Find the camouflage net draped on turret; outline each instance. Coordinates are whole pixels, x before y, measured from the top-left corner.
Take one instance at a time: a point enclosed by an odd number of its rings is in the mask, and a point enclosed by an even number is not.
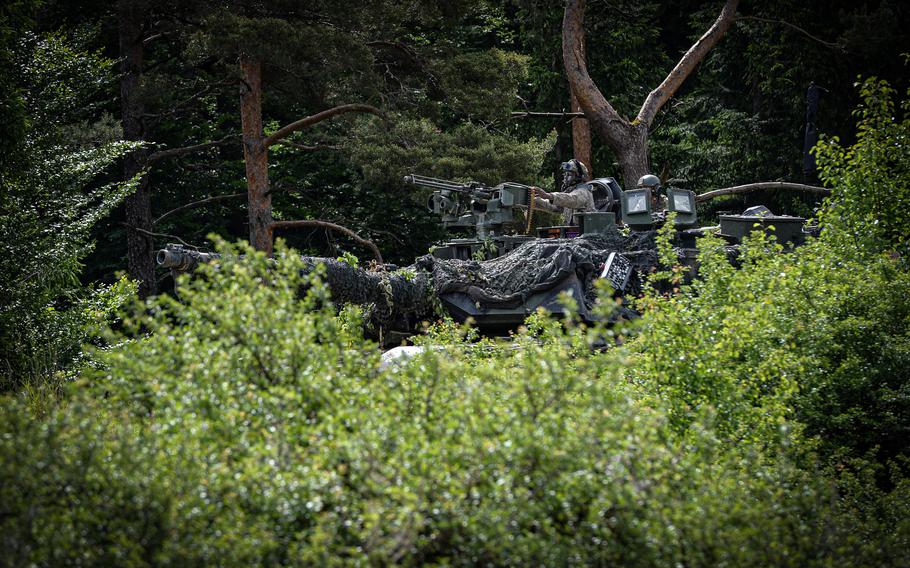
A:
[[[414,332],[420,322],[441,317],[439,299],[449,292],[464,292],[481,307],[513,308],[521,306],[531,295],[554,288],[574,273],[583,286],[586,308],[592,308],[596,299],[594,283],[611,251],[621,253],[631,261],[638,274],[647,274],[658,265],[654,231],[633,233],[629,235],[588,235],[571,239],[539,239],[527,242],[507,255],[486,261],[443,260],[427,255],[419,258],[412,266],[392,272],[367,271],[333,259],[317,257],[304,257],[309,271],[314,271],[317,265],[324,265],[324,280],[336,305],[355,304],[363,307],[369,327],[375,332],[391,331]],[[180,256],[186,261],[174,268],[175,272],[191,271],[201,262],[217,262],[218,254],[183,251]],[[640,283],[636,275],[625,293],[637,294],[640,290]]]
[[[534,293],[552,289],[572,273],[576,274],[584,286],[588,307],[592,306],[594,298],[593,280],[598,276],[604,263],[611,252],[623,253],[638,270],[647,270],[656,265],[657,258],[653,232],[641,232],[632,236],[612,235],[593,235],[570,239],[541,239],[529,242],[501,257],[485,261],[441,260],[429,256],[420,257],[414,267],[432,274],[432,285],[437,296],[452,292],[464,292],[483,307],[515,308],[521,305]]]
[[[507,255],[486,261],[443,260],[427,255],[420,258],[412,266],[390,273],[364,271],[337,260],[313,257],[306,259],[309,265],[324,264],[326,268],[324,279],[330,288],[335,302],[357,304],[365,307],[370,325],[375,329],[413,330],[419,322],[440,315],[434,312],[438,297],[451,292],[465,292],[482,307],[514,308],[520,306],[534,293],[552,289],[574,273],[584,287],[586,307],[592,308],[597,296],[593,281],[598,277],[604,263],[611,252],[621,253],[630,260],[638,273],[647,273],[658,264],[653,232],[638,232],[630,236],[614,235],[593,235],[570,239],[540,239],[526,243]],[[637,293],[641,284],[634,277],[629,292]]]
[[[354,304],[364,307],[368,322],[374,330],[413,330],[420,321],[432,317],[434,301],[430,274],[417,272],[411,269],[405,269],[393,272],[370,272],[333,259],[317,257],[305,257],[305,261],[313,270],[319,263],[325,266],[323,280],[331,291],[333,301],[337,304]]]

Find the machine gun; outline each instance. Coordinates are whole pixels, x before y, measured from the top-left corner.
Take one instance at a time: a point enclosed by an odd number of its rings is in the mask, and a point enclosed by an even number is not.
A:
[[[530,200],[531,186],[512,182],[505,182],[492,187],[478,182],[457,182],[412,174],[404,177],[405,183],[432,189],[433,193],[429,196],[427,204],[429,210],[441,216],[443,226],[448,229],[453,228],[473,229],[476,238],[482,240],[502,235],[514,226],[516,221],[512,209],[517,206],[527,207]]]

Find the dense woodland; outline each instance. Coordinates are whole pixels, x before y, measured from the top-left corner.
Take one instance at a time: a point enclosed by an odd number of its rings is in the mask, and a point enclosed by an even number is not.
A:
[[[426,564],[706,566],[899,566],[910,558],[910,38],[910,7],[901,2],[567,0],[335,1],[15,0],[0,10],[0,565],[231,565]],[[781,190],[724,196],[699,206],[702,220],[762,202],[778,213],[804,215],[820,226],[820,236],[789,252],[758,232],[744,243],[735,268],[714,236],[699,240],[699,278],[689,282],[671,249],[669,229],[658,237],[662,265],[636,298],[601,293],[602,318],[631,305],[642,317],[608,325],[536,314],[506,342],[485,337],[440,315],[415,342],[431,347],[406,365],[380,369],[380,347],[363,335],[364,306],[336,305],[322,278],[296,252],[368,266],[374,242],[386,261],[406,266],[446,235],[425,205],[427,194],[400,181],[407,172],[493,184],[508,180],[554,189],[556,165],[575,155],[589,160],[595,176],[614,176],[629,188],[643,171],[696,193],[761,181],[795,182],[830,188],[830,197]],[[154,251],[171,241],[226,253],[219,267],[203,266],[175,292],[172,275],[154,265]],[[810,84],[821,98],[816,112],[806,112]]]

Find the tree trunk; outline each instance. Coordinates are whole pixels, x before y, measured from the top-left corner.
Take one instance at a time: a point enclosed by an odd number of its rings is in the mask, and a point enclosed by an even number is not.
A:
[[[587,118],[581,117],[572,118],[572,137],[574,158],[581,161],[587,166],[589,174],[592,178],[594,177],[591,135],[590,125]],[[574,113],[583,111],[573,90],[570,85],[571,99],[571,111]],[[581,39],[581,58],[583,62],[585,58],[585,40],[583,36]]]
[[[615,149],[623,178],[625,188],[634,188],[640,178],[650,172],[647,149],[648,133],[648,128],[641,124],[628,127],[628,135]]]
[[[587,166],[590,175],[593,179],[593,165],[592,146],[590,126],[588,120],[584,118],[577,117],[572,119],[572,132],[573,150],[574,158],[579,160]],[[574,94],[572,96],[572,112],[580,112],[581,108]]]
[[[121,0],[118,5],[119,43],[121,62],[121,93],[122,123],[124,139],[134,141],[143,141],[145,136],[142,118],[144,106],[141,96],[140,85],[143,62],[142,25],[144,13],[140,5],[129,0]],[[139,281],[139,296],[144,298],[157,292],[154,257],[154,243],[151,237],[132,228],[152,232],[152,222],[149,180],[143,175],[136,191],[125,199],[126,221],[130,228],[127,233],[127,252],[129,277]],[[148,153],[146,149],[139,149],[129,154],[125,159],[123,173],[125,181],[134,178],[144,167]]]
[[[241,90],[241,109],[242,135],[248,192],[248,201],[250,233],[250,242],[253,247],[270,255],[272,254],[272,242],[271,225],[272,221],[271,196],[268,191],[268,149],[263,140],[261,97],[262,93],[261,80],[261,61],[242,58],[240,64],[243,83]]]

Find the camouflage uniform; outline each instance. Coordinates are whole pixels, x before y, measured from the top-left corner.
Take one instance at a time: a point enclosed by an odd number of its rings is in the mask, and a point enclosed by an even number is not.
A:
[[[542,207],[547,210],[551,207],[556,210],[562,209],[565,225],[579,225],[581,220],[577,218],[577,213],[582,212],[596,211],[592,186],[584,181],[588,178],[588,170],[582,162],[573,159],[561,164],[560,167],[563,172],[563,180],[561,186],[562,191],[549,193],[547,197],[549,207]]]
[[[596,211],[595,203],[592,189],[589,183],[580,183],[569,188],[564,192],[551,192],[552,204],[557,207],[563,208],[564,224],[569,225],[579,225],[579,220],[576,214],[582,212]]]

